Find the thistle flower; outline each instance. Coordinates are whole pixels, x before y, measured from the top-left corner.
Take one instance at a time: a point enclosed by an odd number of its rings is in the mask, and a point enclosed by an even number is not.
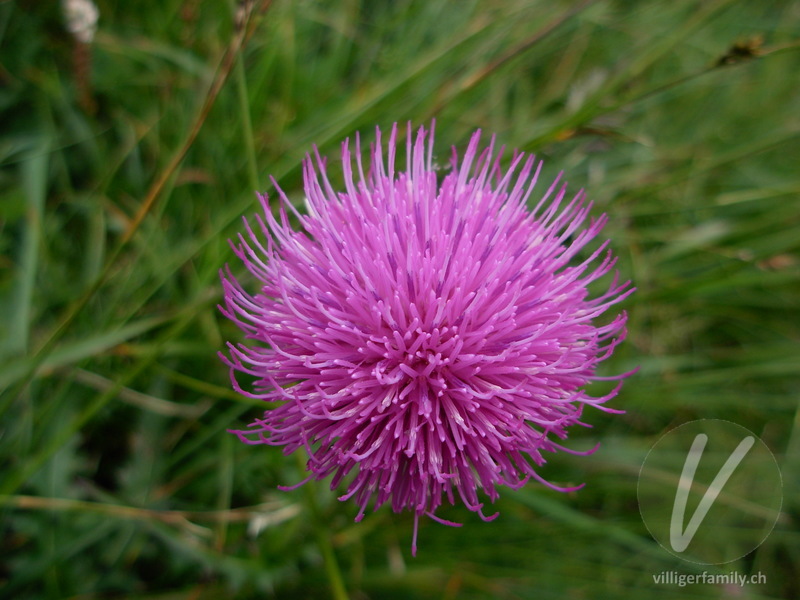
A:
[[[244,443],[283,446],[285,455],[304,448],[311,480],[332,476],[331,490],[346,482],[341,500],[355,500],[360,521],[372,499],[375,510],[388,501],[395,513],[408,509],[415,514],[412,548],[415,553],[419,516],[454,525],[435,515],[443,500],[462,503],[487,521],[478,492],[494,502],[500,487],[520,488],[531,478],[558,490],[569,491],[546,482],[536,469],[545,463],[544,453],[567,449],[560,445],[571,425],[580,425],[584,405],[615,413],[603,404],[617,394],[627,373],[609,378],[621,381],[609,394],[593,398],[582,388],[597,379],[596,368],[624,338],[626,317],[623,311],[599,326],[595,320],[634,290],[615,273],[605,292],[592,297],[586,286],[612,271],[615,261],[605,242],[578,261],[578,253],[600,233],[607,216],[587,219],[591,207],[582,191],[566,202],[566,185],[557,178],[531,211],[527,207],[543,164],[519,152],[503,172],[493,137],[487,149],[479,150],[480,130],[474,134],[461,161],[454,150],[451,170],[439,174],[433,162],[433,133],[420,128],[415,138],[408,127],[405,171],[396,171],[396,125],[392,130],[385,157],[379,129],[366,174],[357,136],[354,168],[348,139],[342,145],[343,192],[334,190],[318,151],[306,157],[303,170],[307,214],[299,214],[273,180],[281,201],[277,220],[265,196],[260,196],[263,211],[232,246],[235,253],[261,285],[257,294],[248,293],[227,267],[222,273],[225,313],[245,334],[249,344],[228,344],[232,384],[238,392],[273,404],[246,429],[233,431]],[[251,392],[237,383],[236,372],[255,377]],[[289,212],[298,220],[299,230],[292,229]]]

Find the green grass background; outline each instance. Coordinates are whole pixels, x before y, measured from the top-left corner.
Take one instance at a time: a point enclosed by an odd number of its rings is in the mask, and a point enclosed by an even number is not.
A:
[[[331,549],[351,598],[726,598],[800,598],[799,484],[800,444],[800,346],[800,3],[774,0],[421,1],[260,1],[237,28],[234,2],[186,0],[99,1],[99,32],[82,59],[65,29],[58,2],[0,1],[0,597],[108,599],[326,598],[333,594],[324,556]],[[607,228],[622,271],[639,289],[627,302],[630,337],[604,368],[610,373],[641,365],[613,404],[626,414],[585,413],[593,428],[574,430],[568,445],[580,449],[603,443],[593,457],[554,455],[541,473],[553,482],[588,483],[579,493],[562,495],[535,484],[502,495],[499,519],[487,525],[460,507],[441,511],[443,517],[465,523],[459,530],[423,521],[418,558],[410,558],[411,516],[383,509],[355,525],[355,508],[319,482],[284,494],[275,486],[300,480],[302,462],[267,447],[245,448],[224,430],[247,423],[261,409],[233,393],[216,352],[240,333],[219,315],[218,269],[232,257],[226,241],[257,208],[254,190],[271,191],[271,173],[294,201],[302,202],[300,161],[313,144],[334,157],[343,138],[358,131],[371,140],[375,125],[426,124],[435,116],[441,162],[479,126],[507,145],[545,158],[545,181],[564,169],[573,191],[582,187],[611,220]],[[713,585],[655,586],[651,576],[665,570],[703,571],[664,552],[647,533],[636,507],[637,472],[647,451],[665,430],[696,418],[727,418],[756,432],[776,455],[784,477],[783,516],[767,541],[748,557],[710,572],[765,573],[768,583],[736,591]],[[731,51],[736,43],[756,51]]]

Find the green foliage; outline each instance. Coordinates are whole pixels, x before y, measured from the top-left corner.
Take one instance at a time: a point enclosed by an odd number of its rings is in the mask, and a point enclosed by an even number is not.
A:
[[[795,75],[800,69],[800,13],[795,3],[731,1],[406,1],[396,2],[276,0],[237,27],[234,3],[185,0],[99,2],[100,26],[93,43],[81,50],[66,30],[56,2],[0,1],[0,397],[0,596],[11,598],[320,598],[330,594],[318,534],[328,530],[350,594],[363,598],[481,598],[724,597],[717,586],[654,586],[651,575],[670,569],[696,572],[661,549],[647,534],[636,507],[636,475],[645,453],[664,430],[695,418],[725,418],[761,435],[783,468],[785,517],[760,549],[729,567],[743,573],[764,572],[769,582],[741,590],[750,599],[800,596],[799,379],[800,366],[800,102]],[[372,141],[374,125],[426,124],[435,117],[440,163],[478,127],[495,133],[506,147],[530,150],[546,159],[545,179],[564,169],[574,190],[582,186],[611,220],[606,231],[620,257],[619,268],[640,290],[624,304],[630,315],[629,338],[608,366],[608,373],[642,367],[614,403],[625,415],[585,414],[593,428],[575,431],[568,445],[581,449],[603,443],[592,457],[554,456],[541,473],[553,482],[588,482],[584,490],[564,496],[533,484],[498,501],[499,519],[486,525],[462,508],[443,510],[442,517],[465,523],[459,530],[421,522],[419,557],[410,559],[411,516],[383,510],[354,525],[355,509],[318,483],[287,493],[275,487],[302,479],[298,463],[276,450],[241,446],[224,431],[258,414],[258,404],[235,395],[216,353],[240,334],[215,311],[221,294],[217,271],[232,257],[226,241],[257,208],[253,188],[272,193],[271,174],[294,201],[302,202],[300,162],[314,144],[331,157],[355,130]]]

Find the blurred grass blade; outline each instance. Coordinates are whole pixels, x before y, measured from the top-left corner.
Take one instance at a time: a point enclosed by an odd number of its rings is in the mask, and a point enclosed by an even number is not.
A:
[[[162,316],[148,318],[133,322],[114,330],[98,334],[73,342],[66,343],[50,353],[46,360],[38,365],[37,375],[47,375],[56,369],[75,364],[87,358],[104,354],[110,351],[115,347],[139,336],[160,326],[169,321],[170,317]],[[5,388],[15,383],[29,372],[34,364],[34,357],[28,357],[14,361],[10,361],[0,366],[0,389]]]
[[[49,143],[42,141],[32,152],[30,157],[20,164],[21,180],[25,203],[25,227],[21,243],[15,284],[9,313],[4,316],[8,336],[0,342],[0,356],[24,355],[28,350],[30,334],[34,288],[37,275],[48,177],[49,157]]]

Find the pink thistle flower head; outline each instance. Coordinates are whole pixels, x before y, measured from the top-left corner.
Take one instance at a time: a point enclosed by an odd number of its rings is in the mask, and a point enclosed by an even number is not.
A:
[[[616,271],[604,293],[592,297],[587,286],[612,271],[615,263],[607,241],[578,260],[576,255],[601,232],[607,216],[592,218],[582,190],[569,201],[559,175],[530,211],[528,207],[542,164],[519,152],[504,172],[493,140],[481,151],[479,130],[472,137],[462,160],[453,152],[452,168],[442,175],[433,164],[433,133],[421,128],[414,137],[408,125],[405,170],[397,170],[395,125],[384,153],[379,129],[366,171],[357,136],[354,165],[348,139],[342,146],[343,191],[334,190],[318,151],[303,162],[307,214],[298,213],[281,190],[279,214],[275,218],[265,196],[259,196],[265,214],[248,223],[232,249],[261,286],[256,293],[247,292],[227,267],[221,274],[224,291],[223,313],[240,327],[248,342],[228,345],[227,362],[236,391],[271,403],[263,416],[235,434],[245,443],[283,446],[286,454],[305,448],[310,479],[332,477],[332,490],[345,481],[343,500],[354,499],[360,521],[372,499],[375,510],[388,501],[394,510],[414,512],[414,552],[419,515],[452,524],[435,515],[443,500],[462,503],[485,519],[478,491],[494,502],[501,486],[520,487],[532,478],[550,486],[536,470],[545,462],[543,453],[559,450],[570,426],[579,424],[584,405],[614,412],[603,404],[618,393],[624,374],[611,394],[593,398],[583,388],[598,378],[596,368],[624,338],[626,317],[623,311],[597,325],[594,321],[633,291],[630,282],[620,283]],[[256,378],[248,392],[238,384],[237,372]],[[289,211],[298,219],[298,231],[290,225]]]

